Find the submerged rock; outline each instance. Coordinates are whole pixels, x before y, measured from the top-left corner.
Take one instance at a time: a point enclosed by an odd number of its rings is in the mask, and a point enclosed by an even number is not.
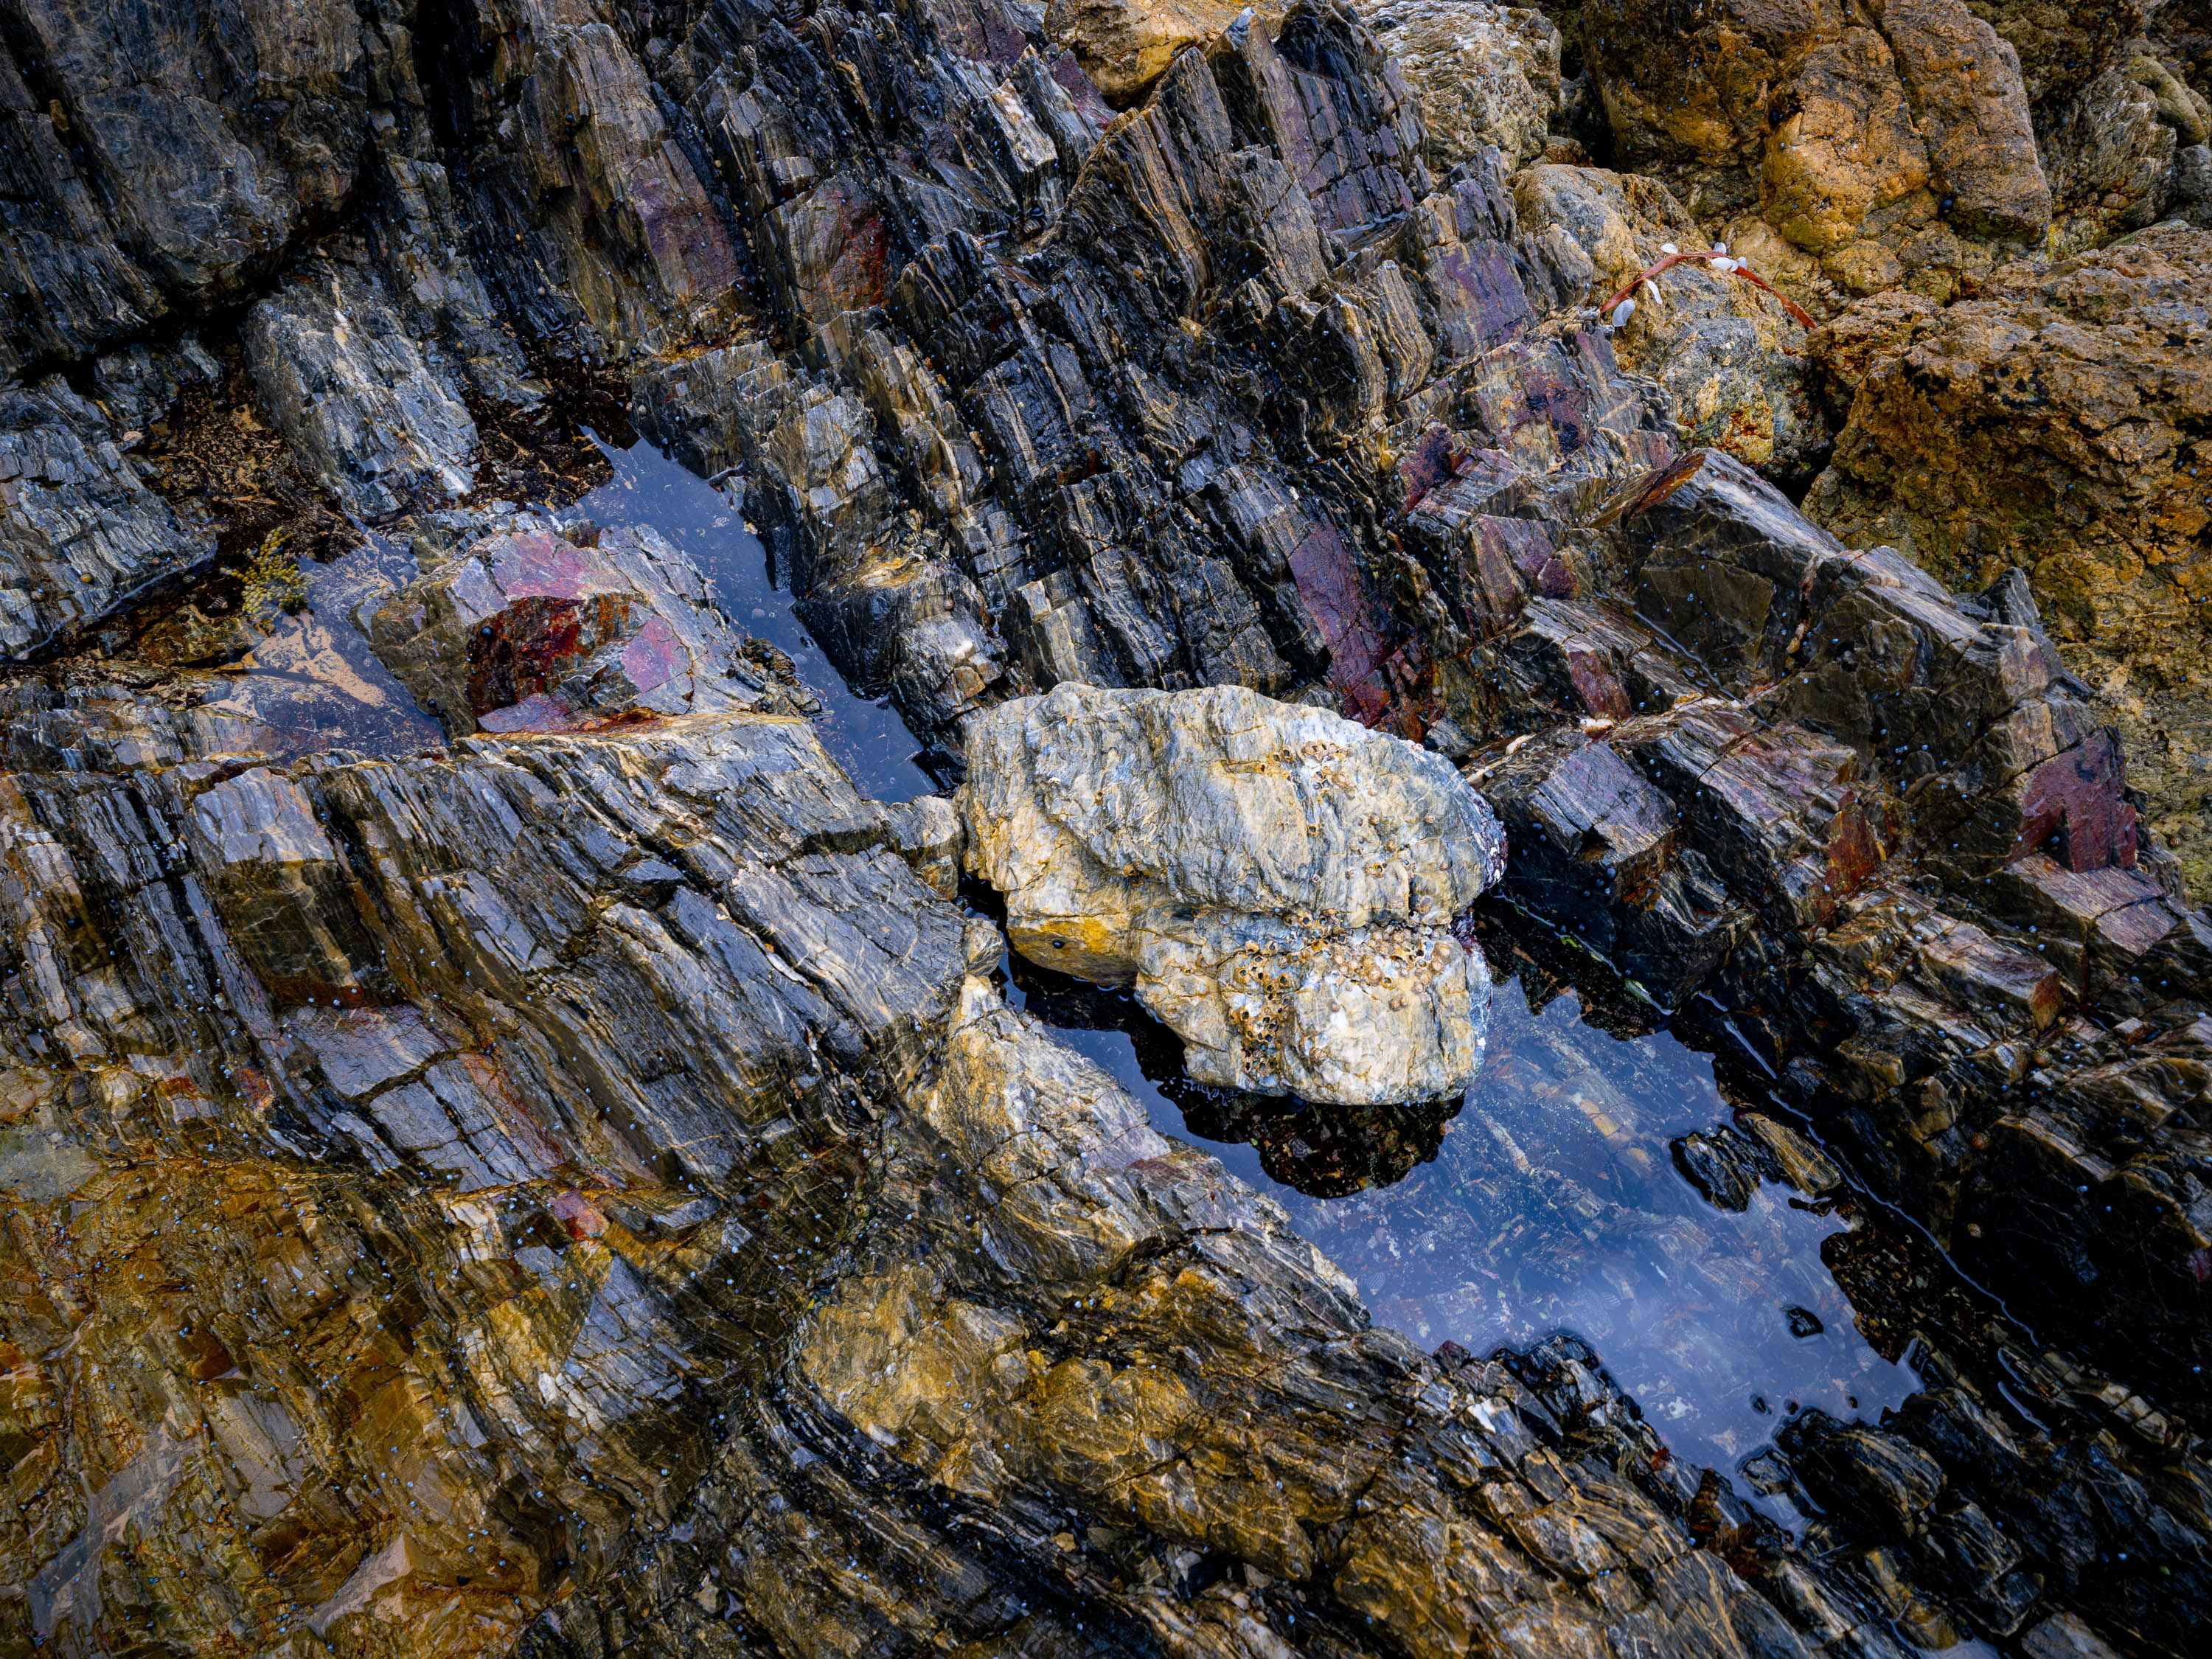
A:
[[[1454,936],[1451,921],[1503,872],[1504,836],[1488,807],[1443,758],[1320,709],[1282,704],[1235,687],[1171,694],[1060,685],[1044,696],[1005,703],[971,723],[962,809],[969,827],[968,867],[1006,896],[1009,938],[1030,959],[1089,980],[1133,984],[1140,1001],[1186,1041],[1186,1065],[1200,1082],[1326,1102],[1367,1103],[1435,1097],[1462,1090],[1480,1063],[1488,976],[1479,950]]]
[[[675,714],[729,708],[775,708],[779,701],[761,666],[740,659],[745,645],[714,605],[697,570],[655,531],[641,525],[603,532],[597,526],[556,526],[526,516],[490,528],[379,606],[368,630],[380,653],[425,706],[440,714],[452,733],[562,730],[626,715]]]

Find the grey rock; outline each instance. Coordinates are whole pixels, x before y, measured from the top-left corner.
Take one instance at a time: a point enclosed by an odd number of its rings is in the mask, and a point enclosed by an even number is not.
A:
[[[1451,921],[1502,873],[1504,840],[1489,808],[1439,757],[1321,710],[1285,705],[1231,688],[1179,694],[1099,690],[1067,683],[1042,697],[1006,703],[971,722],[961,809],[968,827],[967,866],[1006,896],[1009,938],[1023,954],[1065,973],[1135,986],[1139,999],[1185,1039],[1187,1066],[1201,1082],[1349,1103],[1427,1098],[1459,1091],[1480,1066],[1489,976],[1478,951],[1453,935]]]
[[[57,375],[34,388],[0,384],[0,647],[15,654],[55,636],[76,636],[135,589],[157,578],[182,572],[213,555],[211,541],[186,530],[167,502],[152,491],[121,447],[121,433]]]
[[[250,312],[244,333],[247,359],[265,405],[306,467],[352,512],[368,518],[388,516],[413,505],[441,505],[473,488],[477,428],[456,392],[412,338],[374,276],[340,264],[299,276]]]

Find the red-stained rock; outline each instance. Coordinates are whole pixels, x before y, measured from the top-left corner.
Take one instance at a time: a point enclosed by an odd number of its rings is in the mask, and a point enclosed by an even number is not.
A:
[[[598,1237],[605,1232],[607,1220],[598,1207],[580,1194],[571,1190],[556,1194],[545,1206],[562,1224],[571,1238],[578,1240]]]
[[[775,706],[778,696],[737,653],[740,640],[711,602],[696,570],[647,526],[593,534],[591,546],[527,520],[479,540],[385,603],[371,626],[379,649],[420,699],[458,732],[482,728],[503,732],[570,729],[629,714],[669,715],[718,708]]]

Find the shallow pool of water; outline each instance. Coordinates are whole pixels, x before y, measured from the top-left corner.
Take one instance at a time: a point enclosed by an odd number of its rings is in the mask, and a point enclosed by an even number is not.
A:
[[[1480,1355],[1567,1330],[1586,1340],[1680,1456],[1730,1473],[1768,1443],[1790,1412],[1811,1407],[1871,1421],[1922,1386],[1907,1365],[1887,1362],[1863,1336],[1821,1250],[1852,1222],[1777,1183],[1762,1186],[1742,1214],[1717,1209],[1675,1169],[1668,1143],[1732,1118],[1709,1060],[1665,1032],[1622,1038],[1590,1024],[1574,990],[1534,1002],[1522,976],[1504,977],[1494,993],[1487,1063],[1458,1108],[1358,1113],[1224,1097],[1187,1083],[1175,1039],[1123,994],[1102,991],[1012,960],[1011,994],[1147,1101],[1156,1128],[1200,1144],[1285,1206],[1297,1226],[1355,1279],[1374,1316],[1431,1349],[1449,1340]]]
[[[1777,1184],[1761,1188],[1741,1214],[1716,1209],[1674,1168],[1669,1141],[1731,1118],[1709,1060],[1664,1032],[1619,1036],[1590,1022],[1579,995],[1547,975],[1499,963],[1486,1065],[1463,1101],[1454,1106],[1357,1113],[1218,1095],[1188,1084],[1176,1042],[1129,998],[1009,961],[1010,993],[1147,1102],[1158,1128],[1198,1143],[1286,1206],[1296,1224],[1355,1279],[1375,1317],[1432,1348],[1449,1340],[1479,1354],[1570,1331],[1587,1340],[1680,1457],[1735,1472],[1799,1408],[1873,1420],[1920,1386],[1908,1367],[1884,1360],[1861,1334],[1822,1249],[1852,1223]],[[772,580],[766,552],[731,498],[641,443],[624,452],[601,446],[613,477],[556,515],[563,522],[650,523],[696,562],[735,625],[782,648],[824,708],[817,725],[824,744],[866,793],[892,800],[933,790],[912,738],[892,709],[849,690]],[[266,665],[276,674],[284,651],[302,656],[302,678],[325,683],[354,672],[389,745],[422,740],[419,717],[351,634],[325,641],[312,621]],[[344,612],[364,594],[412,574],[404,553],[377,544],[317,574],[316,616]]]
[[[625,451],[599,445],[614,473],[610,480],[555,516],[563,522],[590,520],[610,527],[633,523],[649,524],[687,555],[708,580],[726,616],[744,633],[772,643],[790,657],[803,684],[823,702],[815,725],[822,742],[866,795],[899,801],[938,787],[915,761],[919,746],[888,703],[854,694],[793,611],[790,595],[773,585],[764,544],[747,529],[733,495],[709,484],[642,441]]]
[[[404,753],[437,744],[444,739],[441,723],[418,708],[404,687],[374,655],[353,618],[366,616],[418,573],[416,562],[404,549],[380,537],[368,536],[362,544],[327,563],[302,562],[307,601],[300,610],[278,616],[270,631],[237,664],[204,676],[204,712],[233,725],[232,744],[241,750],[259,750],[283,759],[338,749],[374,755]]]
[[[1680,1456],[1732,1471],[1766,1443],[1790,1411],[1811,1407],[1871,1420],[1919,1388],[1917,1376],[1869,1346],[1822,1255],[1822,1244],[1851,1224],[1778,1184],[1763,1187],[1741,1214],[1716,1209],[1674,1168],[1668,1142],[1730,1119],[1709,1060],[1664,1032],[1622,1038],[1589,1024],[1573,990],[1553,996],[1544,978],[1534,1006],[1521,976],[1504,977],[1492,1006],[1489,1060],[1457,1112],[1373,1114],[1349,1130],[1322,1108],[1297,1113],[1198,1091],[1181,1077],[1179,1046],[1127,996],[1080,985],[1018,963],[1009,989],[1148,1102],[1158,1127],[1202,1145],[1287,1206],[1296,1224],[1356,1280],[1374,1316],[1432,1348],[1449,1340],[1479,1354],[1570,1330],[1589,1342]],[[696,561],[736,624],[786,650],[824,704],[823,741],[870,793],[896,799],[934,787],[915,762],[916,745],[891,709],[852,694],[772,583],[764,550],[728,497],[646,446],[606,453],[616,477],[571,510],[604,523],[650,522]]]
[[[236,723],[238,746],[263,749],[283,757],[338,748],[373,754],[402,753],[441,742],[443,731],[372,653],[360,626],[380,604],[417,574],[416,562],[397,542],[366,533],[362,545],[326,564],[304,564],[308,603],[299,613],[285,615],[245,659],[215,677],[209,708]],[[737,629],[775,645],[790,658],[800,680],[823,703],[814,723],[822,742],[866,795],[902,800],[937,788],[915,760],[920,747],[887,703],[854,693],[792,611],[790,598],[772,582],[766,550],[729,497],[641,441],[625,451],[599,444],[613,476],[571,505],[547,510],[557,523],[649,524],[688,556],[708,580],[718,604]]]

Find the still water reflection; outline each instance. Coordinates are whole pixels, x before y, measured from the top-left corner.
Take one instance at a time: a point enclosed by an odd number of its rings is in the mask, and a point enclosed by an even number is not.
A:
[[[337,748],[372,754],[400,753],[436,744],[444,733],[369,650],[364,626],[377,608],[417,574],[416,561],[395,541],[365,532],[362,544],[327,564],[304,564],[307,605],[276,618],[266,637],[216,677],[206,713],[226,722],[230,746],[289,757]],[[708,578],[718,604],[738,629],[775,644],[791,659],[800,681],[823,705],[815,722],[819,739],[866,794],[901,800],[937,787],[916,763],[917,744],[889,705],[851,691],[770,580],[766,551],[729,497],[641,441],[626,451],[599,445],[613,476],[569,507],[546,510],[558,524],[650,525],[669,538]]]
[[[238,659],[205,675],[202,715],[219,734],[213,745],[289,758],[337,748],[376,755],[403,753],[437,744],[444,735],[437,721],[419,709],[402,684],[374,655],[353,618],[366,615],[417,573],[406,551],[380,538],[368,537],[362,544],[327,564],[302,564],[306,602],[298,611],[275,615],[264,635]]]
[[[1149,1103],[1157,1127],[1199,1143],[1285,1205],[1297,1225],[1355,1278],[1375,1316],[1432,1347],[1451,1340],[1478,1354],[1570,1330],[1591,1344],[1680,1456],[1725,1470],[1741,1469],[1793,1408],[1872,1420],[1919,1386],[1909,1368],[1886,1361],[1863,1338],[1821,1249],[1851,1223],[1777,1182],[1760,1186],[1741,1213],[1716,1208],[1676,1170],[1668,1143],[1731,1119],[1709,1060],[1666,1033],[1616,1036],[1587,1020],[1579,996],[1539,975],[1502,977],[1492,1004],[1489,1062],[1457,1109],[1413,1109],[1361,1115],[1220,1095],[1188,1084],[1176,1042],[1122,993],[1102,991],[1013,961],[1010,991]],[[895,800],[933,790],[910,735],[890,708],[850,690],[771,580],[764,550],[730,498],[642,443],[625,452],[601,447],[614,477],[556,516],[563,522],[650,523],[695,561],[736,626],[781,648],[824,707],[817,726],[824,744],[867,793]],[[429,727],[351,633],[309,620],[256,653],[265,676],[240,698],[264,704],[292,678],[319,724],[333,682],[349,691],[392,748],[422,743]],[[404,554],[376,544],[317,575],[316,615],[347,614],[412,575]]]
[[[648,523],[686,554],[710,583],[722,611],[739,630],[775,645],[790,657],[801,681],[824,705],[815,723],[820,740],[865,794],[881,799],[902,800],[937,787],[916,762],[917,745],[896,714],[883,700],[871,700],[851,690],[793,612],[789,595],[773,585],[763,544],[748,530],[732,495],[711,486],[641,441],[626,451],[599,446],[614,472],[611,480],[556,516],[563,522],[587,520],[608,526]]]
[[[1479,1354],[1571,1330],[1589,1342],[1680,1456],[1731,1472],[1763,1447],[1793,1407],[1872,1420],[1921,1386],[1911,1370],[1884,1360],[1858,1332],[1850,1306],[1822,1259],[1822,1243],[1852,1224],[1780,1183],[1762,1184],[1741,1214],[1716,1208],[1674,1167],[1669,1141],[1731,1120],[1708,1060],[1664,1032],[1621,1038],[1589,1024],[1571,989],[1533,1006],[1522,977],[1503,979],[1492,1001],[1489,1060],[1457,1110],[1371,1114],[1348,1136],[1340,1109],[1284,1107],[1216,1096],[1181,1079],[1177,1043],[1125,994],[1083,987],[1015,960],[1012,994],[1149,1103],[1156,1127],[1200,1143],[1284,1204],[1301,1231],[1356,1279],[1374,1316],[1431,1348],[1450,1340]]]

